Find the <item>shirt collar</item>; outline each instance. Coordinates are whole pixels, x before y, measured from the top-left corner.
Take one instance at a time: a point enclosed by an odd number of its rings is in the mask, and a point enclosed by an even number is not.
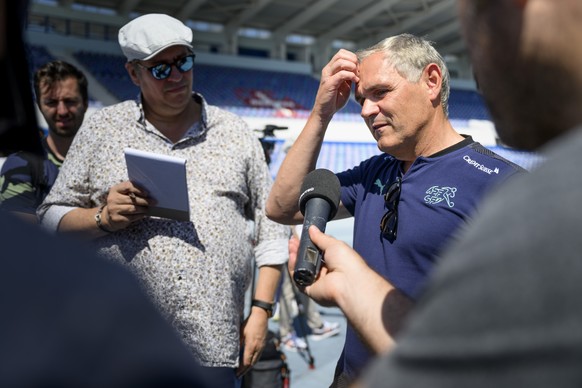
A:
[[[176,144],[180,143],[186,140],[196,138],[202,135],[206,132],[208,127],[207,122],[207,112],[208,104],[201,94],[194,92],[192,94],[192,98],[201,105],[201,120],[193,124],[186,132],[180,141],[179,140]],[[166,139],[154,126],[145,119],[145,114],[143,109],[142,94],[138,93],[136,100],[136,104],[137,108],[136,113],[136,119],[140,126],[142,128],[146,131],[153,132]]]

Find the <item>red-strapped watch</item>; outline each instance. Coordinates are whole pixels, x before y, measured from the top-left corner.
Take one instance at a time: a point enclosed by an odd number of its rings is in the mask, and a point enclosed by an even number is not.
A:
[[[253,299],[251,305],[254,306],[264,309],[267,313],[268,318],[272,318],[273,314],[274,303],[270,303],[255,299]]]

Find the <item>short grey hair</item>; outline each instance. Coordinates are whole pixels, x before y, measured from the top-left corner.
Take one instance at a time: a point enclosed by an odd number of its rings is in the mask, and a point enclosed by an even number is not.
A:
[[[445,115],[448,116],[448,103],[450,92],[450,78],[448,69],[443,58],[434,47],[432,42],[420,37],[410,34],[405,33],[387,38],[368,48],[357,51],[356,53],[360,62],[365,58],[373,54],[380,52],[386,54],[386,58],[401,76],[411,82],[417,82],[426,66],[431,63],[435,63],[441,70],[442,75],[441,96],[441,105]]]

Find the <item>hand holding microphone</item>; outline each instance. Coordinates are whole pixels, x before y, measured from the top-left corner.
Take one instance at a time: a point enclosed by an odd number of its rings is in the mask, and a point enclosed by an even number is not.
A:
[[[293,275],[294,281],[300,286],[304,287],[312,284],[320,270],[322,253],[311,240],[309,236],[308,230],[311,225],[315,225],[320,231],[325,232],[327,222],[333,218],[337,212],[339,206],[340,194],[340,184],[338,179],[334,173],[325,169],[316,169],[308,174],[305,178],[301,190],[301,194],[299,200],[299,206],[301,211],[304,216],[304,220],[298,253]]]

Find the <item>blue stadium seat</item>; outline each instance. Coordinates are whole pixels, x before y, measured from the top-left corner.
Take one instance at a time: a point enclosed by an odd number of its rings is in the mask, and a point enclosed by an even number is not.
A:
[[[56,59],[55,57],[51,55],[49,51],[43,46],[32,45],[27,46],[28,54],[28,63],[31,74],[38,68],[46,63]]]
[[[132,82],[124,67],[125,62],[125,58],[119,55],[104,54],[82,51],[74,53],[75,58],[87,68],[95,78],[117,98],[121,101],[131,99],[135,99],[138,93],[138,88]]]
[[[308,75],[287,73],[203,64],[196,64],[194,74],[194,89],[203,94],[210,104],[222,106],[246,116],[265,117],[275,117],[281,108],[288,108],[292,111],[308,111],[313,104],[319,83],[317,79]],[[139,91],[129,78],[123,65],[126,60],[121,56],[80,51],[75,54],[76,59],[83,63],[99,81],[115,96],[120,100],[134,99]],[[489,114],[478,92],[466,90],[452,89],[449,101],[450,118],[466,120],[471,119],[490,120]],[[360,115],[360,106],[351,99],[341,113],[349,115]],[[39,51],[32,55],[44,55]]]
[[[210,104],[217,105],[245,117],[283,117],[280,108],[290,108],[298,118],[306,118],[314,101],[319,81],[313,77],[306,75],[203,64],[196,64],[194,72],[194,89],[202,93]],[[110,92],[120,100],[135,99],[139,90],[131,81],[124,67],[125,58],[119,55],[112,55],[81,51],[74,54],[76,59],[82,63]],[[356,165],[361,161],[380,152],[375,143],[324,142],[317,166],[339,171]],[[489,113],[479,93],[475,91],[452,88],[449,100],[449,117],[453,120],[465,121],[471,119],[490,120]],[[535,168],[543,159],[539,156],[502,147],[495,146],[489,148],[527,169]],[[44,47],[30,46],[30,65],[33,69],[50,60],[54,59]],[[336,115],[336,120],[359,120],[360,106],[351,99],[347,106]],[[277,139],[270,171],[275,175],[284,156],[282,140]]]

